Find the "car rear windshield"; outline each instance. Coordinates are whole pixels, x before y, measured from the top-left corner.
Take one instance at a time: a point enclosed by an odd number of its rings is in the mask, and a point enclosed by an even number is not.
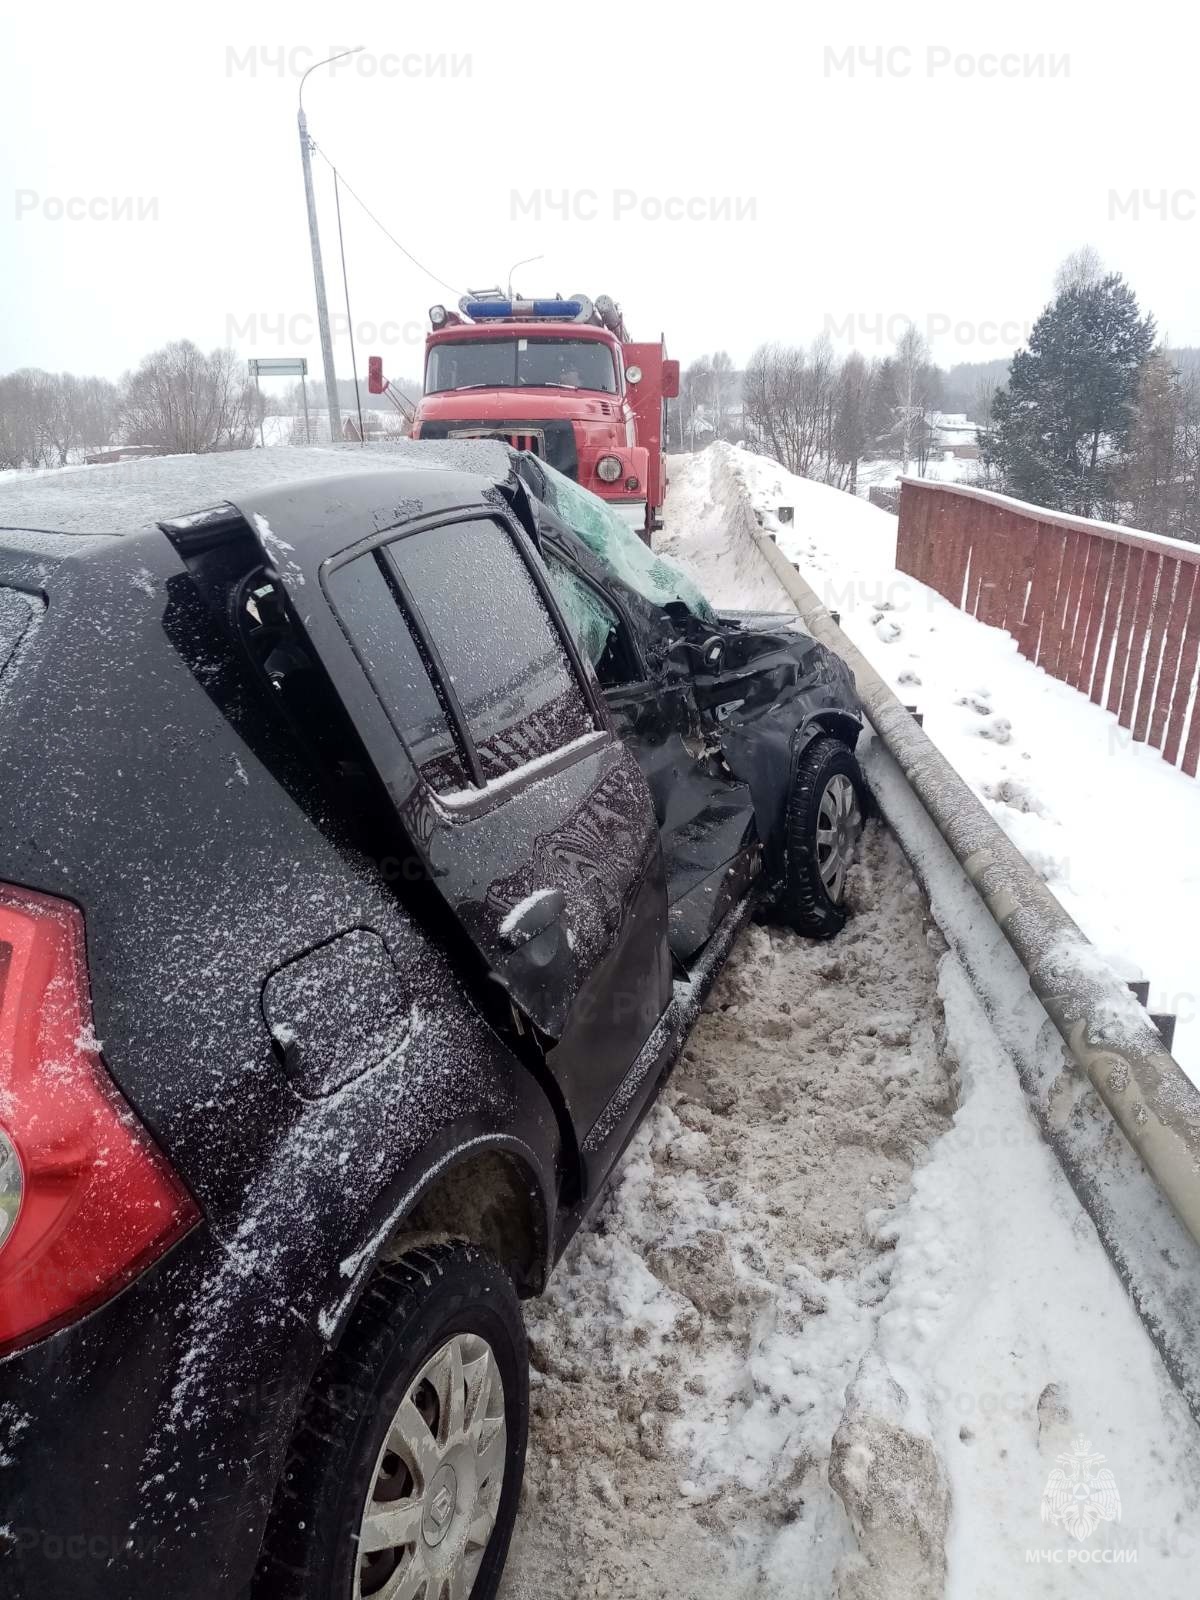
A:
[[[433,347],[428,358],[425,387],[426,394],[469,388],[528,387],[546,386],[597,391],[610,394],[618,393],[616,371],[610,347],[602,342],[553,338],[513,337],[506,338],[447,342]]]

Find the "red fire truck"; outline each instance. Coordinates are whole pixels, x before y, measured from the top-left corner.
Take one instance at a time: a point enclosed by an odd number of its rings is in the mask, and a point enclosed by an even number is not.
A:
[[[431,330],[426,339],[424,390],[412,424],[412,436],[431,439],[496,437],[535,454],[619,508],[647,541],[659,526],[666,485],[664,453],[666,401],[679,393],[679,362],[667,359],[664,343],[631,342],[619,307],[608,296],[526,300],[507,298],[498,290],[467,294],[454,312],[438,304],[430,309]],[[387,390],[380,358],[372,358],[368,374],[372,394]]]

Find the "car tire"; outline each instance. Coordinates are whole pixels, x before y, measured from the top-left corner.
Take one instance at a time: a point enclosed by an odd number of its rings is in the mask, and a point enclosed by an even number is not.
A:
[[[787,809],[784,883],[780,904],[783,920],[801,935],[821,939],[832,937],[844,927],[847,915],[844,902],[846,870],[867,813],[866,789],[857,760],[848,746],[832,736],[821,735],[809,742],[797,760]]]
[[[254,1588],[254,1600],[364,1600],[388,1587],[397,1571],[433,1573],[435,1581],[415,1593],[469,1595],[472,1600],[490,1600],[499,1585],[516,1516],[528,1432],[528,1356],[520,1306],[510,1278],[492,1258],[475,1246],[438,1244],[380,1266],[339,1346],[325,1359],[306,1397],[268,1523]],[[373,1553],[361,1548],[381,1540]]]

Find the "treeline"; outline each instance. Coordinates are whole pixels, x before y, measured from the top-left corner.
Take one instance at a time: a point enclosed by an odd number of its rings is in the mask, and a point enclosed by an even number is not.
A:
[[[869,361],[858,351],[839,357],[826,334],[806,346],[772,343],[759,347],[742,373],[722,354],[692,363],[684,373],[671,444],[695,450],[714,438],[740,442],[771,455],[790,471],[854,492],[863,460],[895,460],[901,471],[923,474],[939,436],[939,412],[959,412],[978,425],[979,461],[968,470],[969,480],[1039,505],[1200,543],[1200,350],[1168,348],[1122,275],[1105,270],[1095,251],[1087,247],[1070,255],[1056,274],[1053,298],[1034,325],[1027,345],[1009,361],[958,364],[945,373],[932,362],[926,341],[914,325],[906,328],[892,355]]]
[[[1164,535],[1200,543],[1200,375],[1188,352],[1173,352],[1158,339],[1154,317],[1142,314],[1133,290],[1119,273],[1105,272],[1095,251],[1087,247],[1068,258],[1057,274],[1054,298],[1035,323],[1028,345],[1014,356],[1006,384],[997,391],[980,442],[985,480],[1015,497],[1083,516],[1127,523]]]
[[[683,372],[670,443],[693,451],[715,438],[741,442],[775,458],[791,472],[856,492],[860,461],[874,457],[896,457],[904,470],[924,471],[936,437],[935,415],[948,403],[946,376],[931,360],[927,342],[915,327],[908,327],[891,355],[869,361],[859,352],[838,356],[827,333],[805,347],[774,342],[758,347],[745,370],[738,373],[725,352],[699,358]],[[990,391],[981,400],[986,409]]]
[[[36,369],[23,369],[0,377],[0,468],[63,466],[83,449],[111,443],[118,425],[117,387],[107,379],[75,376],[69,373],[52,374]]]
[[[835,355],[828,335],[819,336],[808,348],[776,344],[763,345],[752,355],[742,381],[742,427],[747,444],[772,455],[790,471],[856,493],[859,463],[871,456],[896,457],[904,471],[924,472],[935,437],[935,418],[943,404],[942,372],[931,362],[925,338],[911,325],[903,333],[893,355],[870,362],[857,350],[842,358]]]
[[[147,357],[116,384],[106,379],[24,369],[0,377],[0,468],[58,467],[116,443],[154,447],[166,453],[194,453],[249,447],[259,424],[262,404],[241,360],[229,349],[205,354],[187,340],[170,343]]]

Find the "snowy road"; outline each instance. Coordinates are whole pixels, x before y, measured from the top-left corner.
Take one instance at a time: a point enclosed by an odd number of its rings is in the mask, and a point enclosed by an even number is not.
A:
[[[1014,1073],[926,911],[895,842],[874,825],[851,887],[856,916],[827,946],[757,926],[743,935],[660,1102],[628,1153],[601,1208],[568,1252],[545,1301],[528,1308],[534,1371],[532,1435],[522,1516],[502,1594],[509,1600],[638,1597],[877,1600],[932,1596],[1193,1596],[1200,1549],[1200,1441],[1066,1182],[1028,1115]],[[750,541],[731,537],[729,461],[714,452],[675,463],[668,535],[721,605],[779,609],[781,594]],[[1098,1485],[1111,1472],[1113,1493],[1093,1493],[1082,1521],[1059,1492],[1063,1482]]]

